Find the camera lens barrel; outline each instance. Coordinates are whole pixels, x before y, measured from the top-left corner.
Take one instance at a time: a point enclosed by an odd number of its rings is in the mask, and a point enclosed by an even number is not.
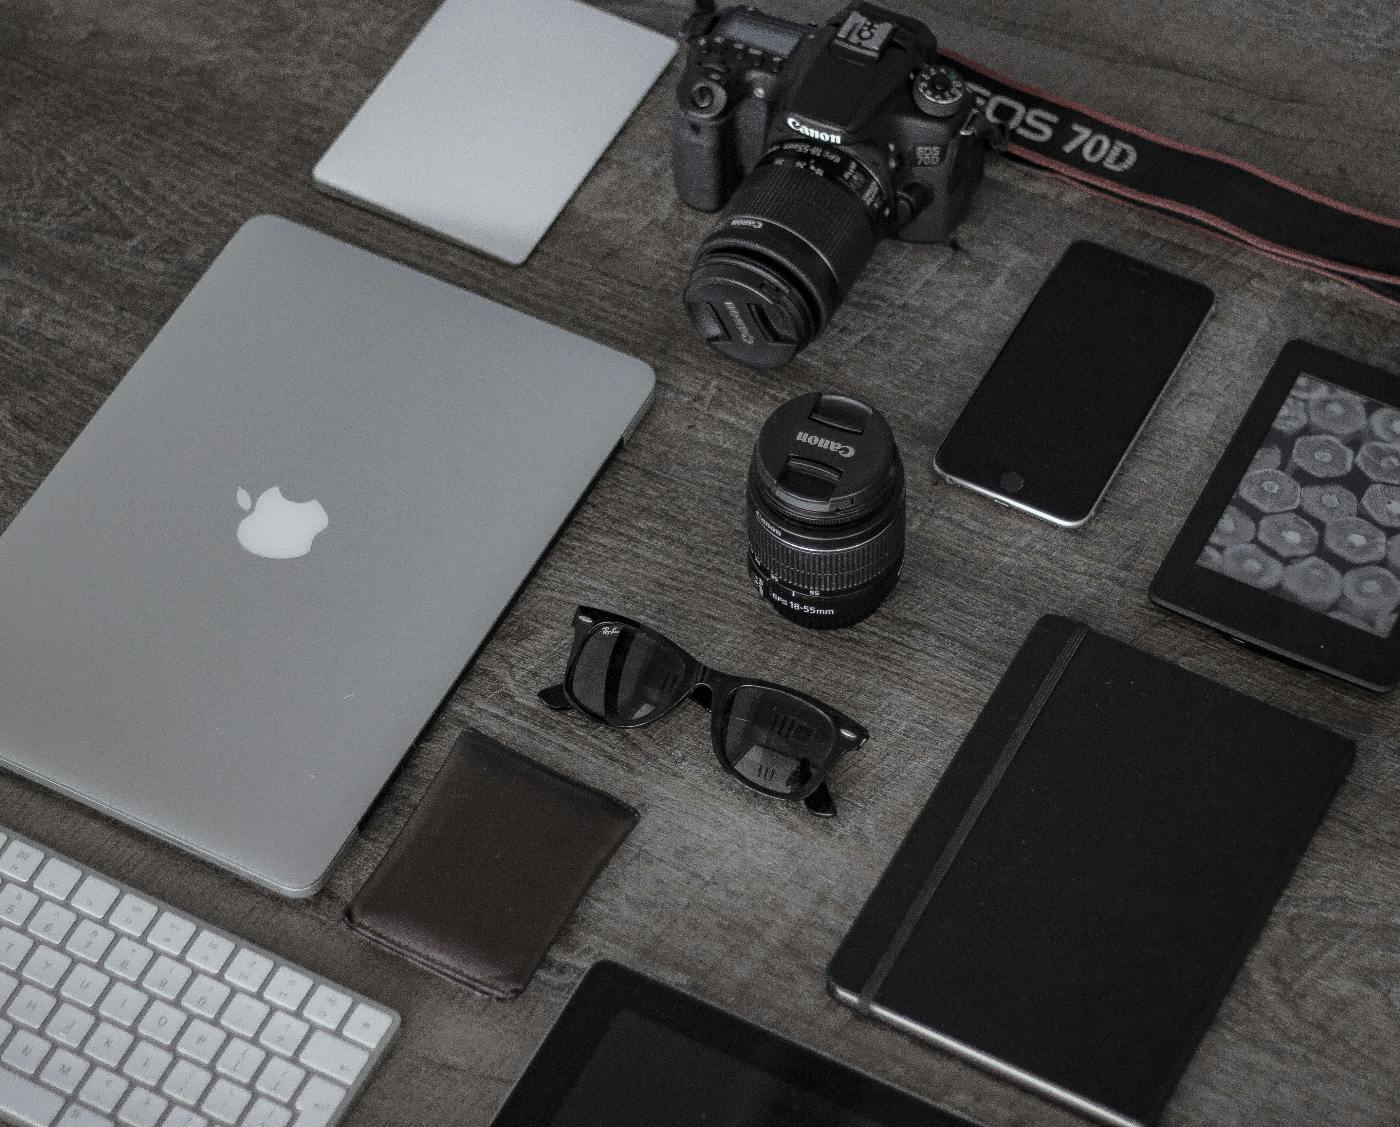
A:
[[[851,397],[832,393],[811,393],[783,403],[765,422],[753,452],[747,483],[748,567],[756,589],[780,614],[810,628],[835,628],[855,624],[874,611],[897,582],[904,552],[906,504],[902,460],[887,421],[879,411]]]
[[[852,287],[877,244],[888,211],[886,191],[880,179],[851,154],[831,146],[803,141],[786,141],[772,147],[737,188],[710,234],[702,241],[685,293],[686,306],[697,329],[718,351],[753,367],[775,367],[787,362],[823,329]]]

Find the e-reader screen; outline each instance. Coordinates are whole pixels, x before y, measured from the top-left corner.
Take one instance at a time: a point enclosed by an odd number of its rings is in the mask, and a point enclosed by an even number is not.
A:
[[[1400,605],[1400,410],[1306,372],[1299,374],[1197,560],[1198,566],[1382,638],[1391,635]]]

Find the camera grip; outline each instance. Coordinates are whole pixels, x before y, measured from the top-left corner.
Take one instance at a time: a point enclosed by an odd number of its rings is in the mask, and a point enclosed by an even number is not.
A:
[[[727,196],[727,161],[733,159],[728,156],[723,123],[719,121],[698,121],[678,107],[673,116],[673,169],[676,191],[682,202],[691,208],[707,212],[719,211]]]

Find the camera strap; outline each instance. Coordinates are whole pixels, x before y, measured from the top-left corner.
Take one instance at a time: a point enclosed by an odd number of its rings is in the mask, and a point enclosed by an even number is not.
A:
[[[1275,260],[1309,269],[1400,305],[1400,220],[1341,203],[1226,155],[1160,136],[1013,80],[951,51],[940,52],[964,72],[975,92],[984,99],[983,114],[1009,131],[1006,155],[1092,193],[1144,209],[1245,245]]]

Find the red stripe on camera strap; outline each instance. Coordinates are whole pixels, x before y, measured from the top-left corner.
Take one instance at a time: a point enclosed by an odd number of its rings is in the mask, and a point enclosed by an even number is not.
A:
[[[1229,156],[1163,137],[1020,83],[953,52],[943,51],[982,97],[989,118],[1009,128],[1008,156],[1092,193],[1141,208],[1233,241],[1275,260],[1315,271],[1400,306],[1400,220],[1336,201]]]

